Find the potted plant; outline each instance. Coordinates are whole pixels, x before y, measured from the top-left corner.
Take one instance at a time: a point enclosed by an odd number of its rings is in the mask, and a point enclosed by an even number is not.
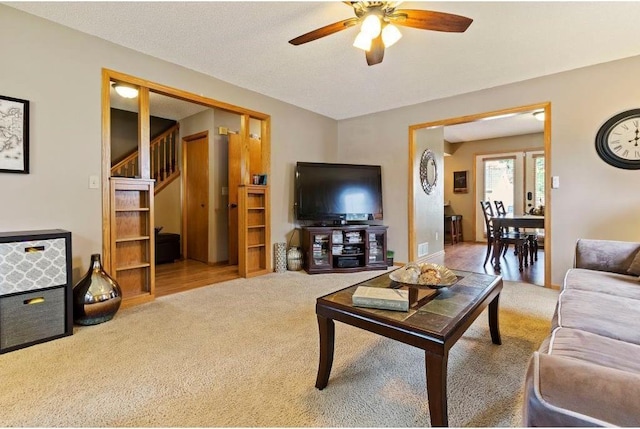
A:
[[[393,250],[387,250],[386,254],[387,262],[387,266],[393,266],[394,252]]]

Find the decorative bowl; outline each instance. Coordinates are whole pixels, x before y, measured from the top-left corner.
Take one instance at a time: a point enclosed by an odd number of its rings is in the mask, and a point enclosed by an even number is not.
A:
[[[445,267],[437,264],[429,263],[409,263],[403,267],[393,271],[389,276],[390,279],[396,282],[412,286],[425,286],[433,289],[437,289],[451,286],[457,282],[458,278],[452,271]],[[433,275],[423,275],[428,272],[432,273],[437,272],[435,276]]]

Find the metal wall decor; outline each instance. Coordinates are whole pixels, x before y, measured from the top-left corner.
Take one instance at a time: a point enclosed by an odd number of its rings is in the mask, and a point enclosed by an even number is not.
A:
[[[422,187],[424,191],[427,195],[431,194],[436,185],[437,181],[437,167],[434,153],[430,149],[426,149],[422,154],[420,162],[420,166],[419,170],[420,176],[420,180]]]
[[[29,101],[0,95],[0,172],[16,173],[29,174]]]

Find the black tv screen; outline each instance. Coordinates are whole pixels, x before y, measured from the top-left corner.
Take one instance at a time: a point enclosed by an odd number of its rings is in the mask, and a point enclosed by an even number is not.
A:
[[[365,222],[383,219],[381,166],[367,165],[298,162],[296,166],[295,179],[295,211],[297,219],[318,222]]]

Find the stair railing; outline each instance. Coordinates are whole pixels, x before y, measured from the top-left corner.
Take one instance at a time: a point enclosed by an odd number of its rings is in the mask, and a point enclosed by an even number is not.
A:
[[[151,178],[155,180],[155,192],[156,194],[174,180],[180,175],[178,159],[177,158],[177,142],[179,134],[179,123],[172,127],[154,139],[150,144],[150,168]],[[136,150],[115,165],[111,168],[111,175],[121,177],[139,177],[139,172],[138,151]]]

